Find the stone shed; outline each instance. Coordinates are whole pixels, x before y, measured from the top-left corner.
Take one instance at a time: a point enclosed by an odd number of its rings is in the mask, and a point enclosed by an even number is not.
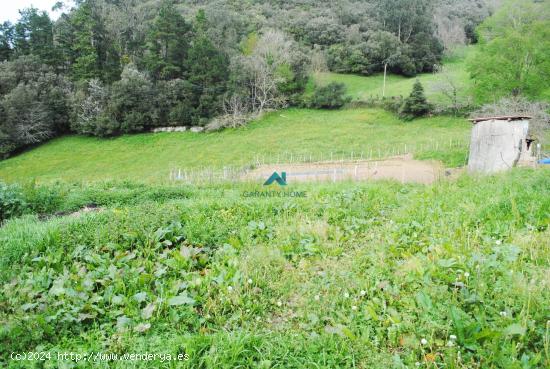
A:
[[[473,126],[471,137],[470,150],[468,165],[468,171],[472,172],[491,173],[506,170],[518,165],[536,166],[536,158],[533,153],[534,147],[533,141],[529,136],[529,122],[532,117],[526,116],[502,116],[500,117],[491,117],[471,119]]]

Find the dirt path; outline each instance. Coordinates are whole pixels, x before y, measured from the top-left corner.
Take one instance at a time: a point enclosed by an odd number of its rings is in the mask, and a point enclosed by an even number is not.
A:
[[[265,180],[274,172],[286,172],[287,183],[300,182],[359,180],[370,180],[391,179],[406,183],[416,183],[429,184],[434,182],[444,174],[443,166],[438,162],[413,160],[412,155],[405,155],[381,160],[366,161],[309,163],[293,164],[263,165],[245,174],[242,179],[251,180]]]

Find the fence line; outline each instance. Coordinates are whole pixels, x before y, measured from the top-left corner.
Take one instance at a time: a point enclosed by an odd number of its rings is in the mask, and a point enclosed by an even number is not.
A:
[[[468,148],[470,143],[463,140],[450,139],[446,141],[431,141],[412,144],[399,144],[366,148],[359,150],[355,149],[348,151],[337,150],[326,152],[297,152],[285,151],[276,153],[256,154],[252,160],[242,161],[238,164],[215,168],[211,167],[200,167],[192,169],[186,169],[174,166],[170,171],[169,178],[172,181],[181,181],[190,183],[213,182],[225,182],[238,181],[251,170],[264,165],[321,163],[319,164],[342,163],[350,163],[364,161],[384,160],[392,157],[453,148]]]

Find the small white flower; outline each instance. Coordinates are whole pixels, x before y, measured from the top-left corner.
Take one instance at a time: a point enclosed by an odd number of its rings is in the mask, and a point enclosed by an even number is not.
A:
[[[253,283],[252,279],[249,278],[247,281],[248,284],[252,284]]]
[[[453,347],[454,346],[454,342],[452,341],[448,341],[446,345],[448,347]]]
[[[280,307],[282,306],[282,302],[281,301],[277,301],[277,306]]]
[[[502,311],[499,313],[501,315],[499,316],[506,317],[507,315],[506,311]]]
[[[470,273],[469,272],[465,272],[464,275],[467,279],[470,275]]]
[[[232,292],[233,291],[233,287],[232,286],[228,286],[227,288],[228,292]]]
[[[358,310],[357,309],[357,306],[354,305],[350,308],[354,311]]]
[[[314,298],[315,301],[319,301],[320,300],[320,296],[319,295],[315,295]]]
[[[347,298],[351,297],[350,296],[350,294],[346,292],[345,294],[344,292],[344,297]]]
[[[415,366],[420,367],[421,365],[421,363],[419,362],[417,362],[416,361]]]
[[[449,339],[450,337],[450,341],[451,339],[453,341],[457,339],[457,336],[455,335],[450,335]]]
[[[361,296],[365,296],[366,295],[366,291],[365,290],[361,290],[360,293]]]
[[[502,241],[500,240],[496,240],[495,244],[496,242],[496,245],[501,245],[502,243]]]
[[[429,342],[424,338],[421,339],[421,344],[424,345],[425,345]]]

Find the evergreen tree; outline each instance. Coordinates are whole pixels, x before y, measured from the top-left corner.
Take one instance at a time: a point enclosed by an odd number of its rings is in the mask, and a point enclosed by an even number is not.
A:
[[[220,99],[226,90],[228,75],[228,69],[229,61],[227,55],[215,48],[211,41],[205,35],[200,35],[195,38],[189,52],[188,57],[186,61],[187,79],[193,85],[194,96],[195,114],[197,117],[195,124],[200,116],[207,118],[213,116],[217,111],[221,105]]]
[[[113,82],[119,79],[121,71],[120,58],[119,54],[115,49],[113,42],[108,38],[103,19],[99,16],[98,12],[94,7],[94,3],[90,1],[86,1],[80,5],[78,9],[71,16],[69,29],[65,29],[63,40],[65,43],[65,48],[70,49],[69,55],[74,58],[71,62],[73,79],[78,80],[87,80],[98,78],[107,82]],[[66,37],[69,35],[73,37]]]
[[[27,55],[31,54],[39,57],[42,62],[48,65],[54,66],[60,63],[57,51],[53,41],[53,23],[46,12],[40,12],[35,8],[30,8],[20,11],[21,17],[14,29],[13,40],[15,52],[19,55]]]
[[[154,21],[147,38],[147,51],[145,57],[145,65],[155,79],[160,79],[167,80],[177,78],[181,78],[184,74],[184,65],[189,46],[188,40],[190,36],[191,28],[177,11],[171,1],[165,0],[161,7],[157,16]]]
[[[406,120],[409,120],[426,115],[430,111],[431,107],[426,98],[424,93],[424,89],[419,80],[416,80],[411,93],[405,100],[400,110],[400,117]]]
[[[13,53],[12,45],[13,41],[13,30],[14,32],[13,25],[9,22],[5,22],[2,24],[0,24],[0,62],[5,61],[10,59]]]

